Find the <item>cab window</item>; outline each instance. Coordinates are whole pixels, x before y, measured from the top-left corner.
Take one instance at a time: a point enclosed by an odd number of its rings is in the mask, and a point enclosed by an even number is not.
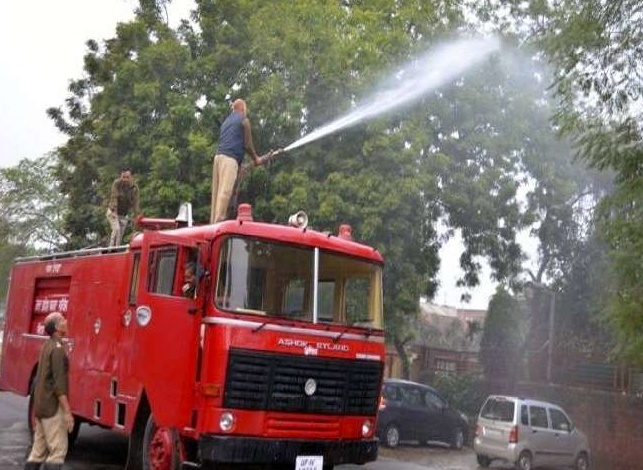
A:
[[[135,253],[133,257],[132,270],[130,280],[130,286],[128,299],[130,305],[134,305],[136,302],[136,298],[138,290],[139,282],[139,273],[140,257],[140,253]]]
[[[165,248],[156,250],[150,251],[148,285],[148,291],[159,294],[168,295],[173,295],[174,291],[174,282],[176,270],[177,258],[177,248]]]

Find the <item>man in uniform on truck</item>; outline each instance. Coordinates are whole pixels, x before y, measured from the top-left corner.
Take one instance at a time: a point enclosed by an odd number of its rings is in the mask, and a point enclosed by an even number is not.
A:
[[[109,242],[109,246],[116,246],[120,245],[128,222],[128,215],[132,212],[134,216],[139,215],[139,192],[138,187],[132,177],[131,169],[125,167],[121,172],[120,177],[113,182],[110,195],[107,212],[107,216],[111,229],[111,234]]]
[[[74,425],[74,419],[71,412],[68,400],[69,381],[68,376],[69,363],[62,340],[67,333],[67,321],[60,312],[53,312],[46,317],[44,323],[45,331],[50,337],[44,344],[41,350],[35,380],[35,387],[33,401],[35,419],[33,445],[24,468],[26,470],[60,470],[67,454],[68,446],[68,432],[72,432]]]
[[[217,152],[213,163],[211,209],[210,223],[215,223],[225,220],[237,177],[246,152],[251,156],[255,166],[263,165],[263,160],[257,153],[254,147],[250,122],[247,116],[247,107],[245,101],[237,98],[232,105],[232,111],[221,126]]]

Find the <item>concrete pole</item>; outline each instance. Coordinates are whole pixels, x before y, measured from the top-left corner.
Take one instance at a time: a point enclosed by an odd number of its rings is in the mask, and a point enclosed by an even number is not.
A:
[[[550,290],[550,301],[549,322],[548,345],[547,377],[547,382],[550,383],[552,382],[552,367],[553,357],[554,335],[555,313],[555,292]]]

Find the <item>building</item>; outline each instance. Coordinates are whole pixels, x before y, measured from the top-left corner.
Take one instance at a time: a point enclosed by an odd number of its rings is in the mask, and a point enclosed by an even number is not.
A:
[[[479,358],[480,343],[486,310],[464,309],[434,304],[422,299],[419,304],[420,310],[414,329],[418,332],[415,339],[405,348],[411,363],[411,380],[422,382],[430,382],[436,374],[447,374],[452,375],[464,373],[479,373],[481,369]],[[389,344],[387,351],[386,376],[399,378],[403,375],[402,362],[394,346]]]

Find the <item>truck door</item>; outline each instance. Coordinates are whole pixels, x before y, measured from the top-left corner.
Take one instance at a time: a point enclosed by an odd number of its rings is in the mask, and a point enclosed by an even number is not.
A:
[[[204,303],[205,263],[208,258],[208,245],[203,242],[158,232],[145,232],[140,254],[136,298],[133,304],[130,333],[132,335],[130,345],[122,354],[130,356],[122,359],[129,366],[121,368],[129,378],[135,377],[137,382],[144,387],[157,425],[161,426],[184,427],[189,426],[194,401],[200,343],[200,322]],[[184,292],[184,275],[187,265],[196,272],[197,281],[193,288]]]

